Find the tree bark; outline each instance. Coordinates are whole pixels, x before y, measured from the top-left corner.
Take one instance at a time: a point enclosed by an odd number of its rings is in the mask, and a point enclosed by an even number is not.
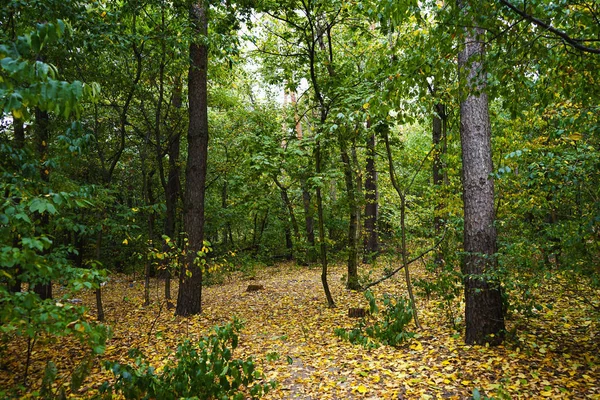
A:
[[[378,211],[378,198],[377,175],[375,157],[375,133],[371,133],[367,139],[366,154],[365,200],[364,231],[365,229],[364,246],[363,263],[371,262],[376,257],[379,250],[379,244],[377,227]]]
[[[175,314],[185,316],[201,313],[202,279],[202,269],[195,261],[198,253],[203,247],[205,215],[204,211],[208,142],[207,72],[208,64],[208,47],[204,40],[208,34],[207,13],[205,2],[201,1],[191,6],[190,17],[196,34],[201,37],[199,41],[190,43],[190,64],[188,76],[189,121],[188,136],[188,158],[186,170],[186,181],[184,219],[185,230],[187,234],[188,244],[186,261],[180,272],[178,300]]]
[[[358,261],[357,236],[358,223],[356,209],[357,208],[356,193],[354,185],[354,181],[351,162],[348,154],[347,145],[343,138],[338,138],[340,149],[341,161],[342,161],[348,200],[349,210],[349,224],[347,240],[348,251],[347,272],[347,281],[346,288],[352,290],[359,290],[360,286],[358,278],[358,271],[357,267]]]
[[[324,215],[321,187],[317,185],[316,190],[316,197],[318,214],[319,236],[319,248],[322,267],[321,280],[329,307],[335,307],[335,303],[332,296],[329,288],[327,279],[328,269],[327,251],[325,238]],[[315,145],[315,156],[316,174],[320,176],[321,170],[321,153],[320,142],[318,139]]]
[[[437,196],[437,203],[434,209],[434,231],[436,237],[440,237],[445,224],[444,219],[440,214],[445,207],[444,197],[442,192],[442,188],[445,182],[444,163],[443,159],[446,153],[446,140],[447,118],[445,105],[439,103],[435,105],[436,113],[433,118],[432,135],[432,144],[435,149],[433,153],[433,166],[432,168],[433,182]],[[444,264],[443,253],[442,249],[437,249],[434,258],[434,262],[438,270]]]
[[[460,105],[460,127],[462,154],[462,168],[464,215],[464,252],[463,267],[466,309],[465,314],[466,328],[465,343],[499,345],[504,339],[504,320],[501,290],[497,279],[493,277],[495,266],[496,238],[494,204],[494,183],[491,176],[492,170],[491,127],[489,117],[488,97],[484,90],[486,86],[486,75],[483,68],[484,48],[483,38],[484,30],[476,26],[476,18],[472,15],[472,22],[475,28],[465,29],[463,47],[458,57],[459,75],[463,84],[463,99]],[[467,4],[459,1],[459,6],[463,7]]]
[[[176,134],[173,138],[168,147],[169,162],[169,166],[166,190],[166,208],[165,225],[164,229],[165,235],[175,241],[177,223],[176,222],[177,206],[180,190],[180,172],[179,165],[180,143],[180,135]],[[165,280],[165,297],[170,307],[171,293],[171,272],[168,265],[164,272]],[[165,243],[164,251],[168,250],[168,247]]]

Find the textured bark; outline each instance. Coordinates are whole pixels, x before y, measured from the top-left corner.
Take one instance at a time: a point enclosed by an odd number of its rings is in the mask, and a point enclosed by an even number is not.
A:
[[[365,233],[364,242],[364,249],[363,262],[366,263],[374,259],[379,251],[379,245],[377,225],[378,215],[378,198],[377,175],[375,159],[375,135],[373,132],[367,139],[366,153],[367,151],[365,186],[365,205],[364,228]]]
[[[344,175],[349,207],[349,224],[347,240],[348,253],[347,270],[347,281],[346,288],[352,290],[360,290],[360,285],[358,279],[358,271],[357,267],[358,261],[357,236],[358,223],[356,211],[357,205],[352,167],[344,139],[340,137],[339,139],[341,162],[342,160]]]
[[[208,47],[202,40],[190,43],[190,64],[188,76],[189,123],[188,132],[188,158],[186,170],[186,185],[184,203],[184,225],[188,240],[188,250],[185,264],[180,272],[178,300],[175,314],[185,316],[201,313],[202,279],[202,270],[195,262],[197,252],[202,249],[204,236],[204,225],[205,219],[204,210],[208,141],[207,75],[208,59]],[[190,15],[197,36],[207,36],[207,18],[205,5],[202,1],[191,6]]]
[[[490,277],[495,268],[496,232],[494,225],[494,183],[491,176],[492,170],[491,132],[487,94],[484,91],[486,84],[486,77],[482,61],[484,56],[483,29],[476,27],[465,31],[463,48],[459,54],[459,72],[463,86],[463,100],[460,105],[460,128],[462,152],[462,167],[464,214],[464,250],[466,254],[463,263],[466,308],[465,312],[466,330],[465,343],[470,344],[488,344],[497,345],[503,341],[504,333],[504,321],[501,292],[498,282]]]

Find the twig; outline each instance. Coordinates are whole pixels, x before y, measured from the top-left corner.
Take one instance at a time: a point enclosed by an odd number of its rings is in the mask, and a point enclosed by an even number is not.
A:
[[[153,321],[150,328],[148,332],[148,344],[150,341],[151,335],[153,330],[154,330],[156,324],[161,315],[164,303],[165,302],[159,302],[159,310],[157,315]]]
[[[436,243],[430,248],[423,252],[419,255],[411,260],[407,261],[407,263],[402,265],[393,271],[381,278],[364,286],[362,290],[366,290],[373,286],[374,286],[390,278],[405,267],[420,259],[430,252],[436,249],[444,241],[447,230],[445,230],[444,233],[438,242]]]

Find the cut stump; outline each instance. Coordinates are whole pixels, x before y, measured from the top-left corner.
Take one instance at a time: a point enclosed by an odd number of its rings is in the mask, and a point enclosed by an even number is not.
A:
[[[367,310],[363,308],[349,308],[348,311],[348,317],[353,318],[362,318],[366,316],[367,314]]]
[[[249,284],[246,290],[246,292],[253,292],[265,289],[263,285],[253,284]]]

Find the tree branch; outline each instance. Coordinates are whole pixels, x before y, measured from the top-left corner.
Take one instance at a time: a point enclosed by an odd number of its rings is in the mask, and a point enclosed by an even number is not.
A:
[[[577,49],[583,52],[595,54],[600,54],[600,49],[583,45],[581,42],[585,42],[586,40],[572,38],[565,32],[552,26],[551,23],[547,23],[521,10],[512,4],[507,0],[500,0],[500,3],[504,5],[514,12],[521,16],[523,18],[533,23],[538,26],[543,28],[564,40],[568,44],[572,47]]]
[[[444,233],[438,242],[433,245],[433,246],[407,262],[406,264],[403,263],[402,265],[383,277],[364,286],[362,290],[366,290],[390,278],[400,271],[414,262],[422,258],[429,253],[437,248],[444,241],[447,230],[445,230]]]

